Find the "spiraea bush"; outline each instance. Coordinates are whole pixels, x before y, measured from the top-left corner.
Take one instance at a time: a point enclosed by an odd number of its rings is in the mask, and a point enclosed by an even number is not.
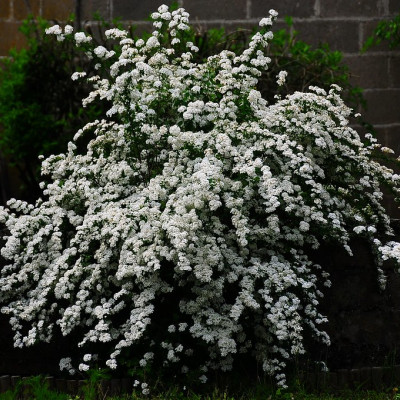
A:
[[[55,330],[74,337],[83,359],[64,358],[59,364],[63,369],[87,371],[94,362],[115,369],[124,358],[142,368],[165,368],[190,377],[195,370],[200,381],[206,381],[210,370],[231,370],[238,358],[246,355],[284,386],[286,365],[296,356],[305,352],[304,340],[313,337],[328,344],[330,339],[321,326],[327,320],[317,309],[325,287],[330,285],[329,277],[309,254],[323,243],[334,242],[351,252],[350,239],[359,235],[368,242],[376,255],[378,278],[383,287],[386,281],[380,264],[387,259],[400,260],[400,244],[394,242],[390,221],[381,203],[383,185],[399,196],[399,176],[377,160],[376,154],[391,153],[389,148],[381,148],[369,134],[364,141],[347,123],[352,111],[341,100],[339,87],[333,85],[329,91],[311,86],[308,92],[296,92],[269,105],[256,88],[259,78],[270,62],[265,52],[272,35],[269,29],[277,15],[275,11],[260,21],[260,29],[251,39],[247,48],[239,55],[226,50],[197,63],[192,61],[197,46],[189,42],[182,53],[180,41],[188,27],[188,14],[182,9],[171,11],[163,5],[152,16],[155,30],[147,40],[132,40],[125,31],[113,28],[105,33],[115,47],[93,46],[91,37],[81,32],[73,34],[71,26],[49,28],[59,41],[74,40],[95,63],[102,76],[77,72],[72,79],[87,79],[94,89],[83,102],[84,106],[103,99],[111,104],[105,119],[92,121],[78,131],[65,154],[51,156],[42,162],[43,197],[33,205],[12,199],[0,214],[10,233],[1,254],[8,262],[0,278],[1,311],[10,316],[16,347],[30,346],[39,341],[51,341]],[[276,78],[278,85],[284,84],[287,72],[281,71]],[[86,151],[80,151],[80,140],[89,141]],[[105,348],[109,355],[102,360]]]

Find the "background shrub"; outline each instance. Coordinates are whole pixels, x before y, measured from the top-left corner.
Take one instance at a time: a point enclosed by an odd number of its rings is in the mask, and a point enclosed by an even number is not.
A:
[[[71,85],[70,79],[72,72],[84,66],[90,69],[90,65],[83,54],[68,42],[57,43],[57,40],[44,34],[44,30],[48,25],[47,21],[27,19],[21,28],[28,40],[28,47],[19,51],[12,50],[9,57],[3,60],[3,67],[0,71],[0,150],[13,166],[17,168],[22,185],[21,197],[33,202],[39,197],[40,165],[39,155],[46,157],[63,151],[77,129],[87,121],[100,113],[98,107],[89,107],[83,112],[80,99],[88,92],[88,87]]]

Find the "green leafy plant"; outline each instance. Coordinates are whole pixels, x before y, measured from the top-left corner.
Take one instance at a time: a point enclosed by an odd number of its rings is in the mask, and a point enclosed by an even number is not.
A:
[[[280,70],[286,70],[288,74],[283,90],[282,95],[292,94],[296,91],[305,91],[309,86],[314,85],[327,89],[333,84],[339,85],[344,91],[343,97],[347,104],[354,109],[358,109],[361,106],[365,106],[365,101],[362,95],[362,91],[360,87],[355,86],[350,83],[350,74],[348,66],[343,63],[343,56],[341,52],[331,50],[327,43],[321,44],[314,48],[305,42],[297,39],[298,32],[292,28],[292,20],[289,16],[286,20],[288,27],[275,32],[268,51],[272,60],[272,64],[266,73],[264,94],[268,95],[265,91],[272,87],[275,92],[278,88],[275,77]],[[272,102],[271,95],[268,96]]]
[[[48,384],[45,379],[41,376],[35,376],[24,379],[19,380],[16,385],[14,389],[0,394],[0,400],[16,400],[20,399],[39,400],[65,400],[70,399],[68,395],[63,393],[59,393],[55,391],[50,389]]]
[[[100,397],[101,398],[105,398],[107,393],[103,393],[102,382],[110,377],[106,370],[102,369],[96,369],[94,368],[87,371],[87,377],[85,385],[81,389],[81,394],[85,400],[95,400]]]
[[[389,20],[380,21],[375,29],[373,33],[366,41],[363,47],[363,51],[365,51],[373,46],[377,45],[384,41],[388,43],[391,50],[400,46],[400,13],[393,18]]]
[[[98,108],[90,107],[83,112],[79,97],[86,94],[87,90],[84,86],[78,87],[70,84],[70,75],[81,65],[88,63],[83,54],[68,42],[56,43],[55,39],[44,34],[44,29],[49,25],[45,20],[29,18],[23,24],[21,29],[28,41],[28,47],[19,51],[11,50],[9,57],[3,60],[3,64],[0,70],[0,150],[10,163],[18,169],[22,185],[22,196],[30,200],[35,200],[39,194],[39,176],[40,166],[39,155],[46,157],[51,154],[59,153],[63,150],[75,131],[88,119],[98,114]]]
[[[344,91],[343,96],[347,104],[354,109],[365,107],[366,103],[360,87],[352,85],[350,81],[350,72],[348,66],[343,63],[343,56],[341,52],[331,50],[328,44],[324,43],[314,47],[298,38],[298,31],[293,29],[293,22],[291,17],[285,17],[286,27],[274,32],[274,36],[270,41],[267,52],[272,61],[264,72],[258,84],[263,97],[271,103],[276,101],[275,95],[278,93],[283,96],[299,91],[304,91],[312,84],[328,90],[331,84],[338,84]],[[229,33],[223,28],[214,28],[204,31],[200,27],[192,28],[185,33],[179,50],[183,53],[185,43],[192,42],[199,50],[194,56],[194,62],[202,62],[209,56],[225,50],[232,51],[236,54],[240,54],[246,47],[251,37],[257,30],[239,29]],[[281,69],[288,72],[284,85],[279,86],[276,81],[276,77]],[[170,39],[165,35],[160,43],[165,44]]]
[[[93,399],[100,400],[205,400],[397,400],[400,398],[397,387],[378,392],[370,390],[353,390],[325,392],[314,392],[296,388],[274,390],[270,387],[265,387],[259,384],[252,387],[246,391],[241,393],[233,391],[229,388],[222,389],[218,387],[211,388],[208,392],[204,393],[193,392],[171,385],[163,390],[159,391],[152,391],[151,395],[144,395],[139,391],[135,391],[117,396],[108,395],[107,393],[100,393],[95,397],[89,397],[84,393],[77,395],[70,395],[49,390],[42,378],[38,377],[34,377],[23,381],[25,385],[30,386],[31,390],[10,390],[4,393],[0,393],[0,400],[89,400]]]

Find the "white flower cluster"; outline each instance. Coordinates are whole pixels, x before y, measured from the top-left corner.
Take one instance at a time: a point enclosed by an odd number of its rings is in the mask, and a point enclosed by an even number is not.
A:
[[[89,123],[75,135],[74,142],[88,134],[90,141],[84,154],[71,142],[66,153],[43,160],[42,171],[51,182],[43,185],[45,199],[33,206],[14,199],[8,203],[9,209],[0,209],[0,222],[6,222],[9,234],[1,255],[9,261],[0,278],[0,299],[3,313],[9,314],[17,347],[51,340],[56,327],[66,336],[78,328],[82,334],[78,347],[93,347],[104,342],[110,346],[107,366],[116,369],[119,355],[131,349],[143,355],[138,366],[146,366],[156,360],[167,367],[178,363],[180,372],[187,373],[198,360],[201,370],[200,382],[206,382],[208,369],[231,370],[238,352],[251,355],[284,386],[287,361],[304,351],[304,335],[312,335],[329,344],[328,336],[320,327],[327,319],[317,311],[323,285],[330,286],[327,274],[306,255],[326,241],[338,242],[350,252],[350,237],[360,234],[369,241],[380,259],[399,258],[399,243],[381,241],[393,234],[382,204],[381,182],[399,194],[399,176],[372,159],[376,144],[370,135],[366,145],[347,123],[351,111],[342,103],[337,86],[328,91],[312,87],[308,93],[298,92],[269,106],[255,87],[269,60],[264,51],[271,34],[266,30],[277,14],[272,10],[241,56],[225,50],[197,65],[191,61],[195,47],[191,43],[183,54],[172,44],[162,47],[158,38],[183,39],[189,16],[182,8],[171,12],[163,5],[153,14],[155,31],[147,41],[132,41],[124,31],[110,30],[105,35],[120,42],[117,52],[99,46],[91,50],[101,64],[110,66],[107,77],[92,76],[87,79],[94,87],[84,104],[103,98],[112,104],[106,118]],[[77,45],[93,43],[84,33],[75,33]],[[78,368],[88,370],[92,356],[85,354]],[[60,367],[74,372],[70,358],[61,361]],[[48,33],[63,34],[55,26]],[[286,73],[277,76],[283,83]]]
[[[278,78],[277,81],[278,86],[281,86],[285,84],[286,78],[288,74],[287,75],[287,71],[281,70],[283,71],[280,71],[277,77]]]

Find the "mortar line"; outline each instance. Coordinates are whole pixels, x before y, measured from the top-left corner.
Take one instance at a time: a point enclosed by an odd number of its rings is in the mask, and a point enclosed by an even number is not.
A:
[[[314,16],[316,17],[320,17],[321,8],[320,1],[321,0],[315,0],[314,7]]]
[[[358,39],[359,50],[360,52],[363,46],[364,40],[364,25],[361,21],[359,24],[358,33],[359,36]]]
[[[246,19],[251,19],[251,17],[252,5],[251,0],[246,0]]]
[[[114,15],[114,5],[113,0],[109,0],[109,9],[110,23],[113,19]]]

